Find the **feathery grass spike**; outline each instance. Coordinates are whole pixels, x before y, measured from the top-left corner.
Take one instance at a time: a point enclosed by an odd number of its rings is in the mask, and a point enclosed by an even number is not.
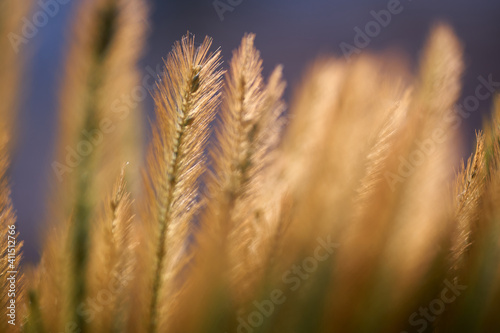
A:
[[[243,37],[240,47],[233,54],[229,71],[226,75],[221,117],[217,127],[216,146],[211,153],[215,168],[208,184],[211,195],[215,199],[208,203],[209,213],[206,218],[204,227],[209,229],[215,236],[214,241],[223,244],[227,241],[223,256],[228,256],[233,289],[241,294],[249,294],[245,284],[259,275],[261,261],[257,257],[265,255],[263,251],[262,235],[266,233],[266,224],[272,224],[270,214],[261,214],[267,205],[272,206],[263,198],[269,193],[264,193],[262,184],[265,180],[265,170],[270,164],[272,151],[277,145],[283,123],[279,120],[284,108],[282,97],[285,86],[282,79],[280,65],[272,74],[269,82],[266,86],[262,77],[262,60],[259,52],[254,45],[255,34],[248,34]],[[243,266],[241,261],[241,257],[248,257]],[[273,198],[278,206],[279,195]],[[251,253],[251,247],[256,248],[256,253]],[[274,227],[269,226],[267,233]]]
[[[10,190],[7,177],[7,171],[9,164],[6,151],[8,145],[6,138],[0,138],[0,235],[1,239],[0,254],[1,259],[0,266],[0,304],[6,313],[11,310],[8,308],[13,300],[18,305],[18,309],[21,309],[23,290],[23,281],[20,269],[22,242],[19,238],[19,234],[16,228],[16,218],[10,195]],[[0,323],[0,330],[3,332],[15,332],[15,329],[21,325],[21,318],[11,318],[7,315]]]
[[[131,286],[134,276],[135,255],[134,257],[135,243],[132,237],[132,202],[130,196],[126,189],[125,174],[125,165],[114,188],[112,196],[108,200],[103,215],[93,226],[93,235],[91,244],[88,276],[90,297],[97,299],[101,296],[103,290],[108,290],[107,298],[103,305],[103,310],[96,313],[93,320],[90,324],[90,330],[94,332],[123,332],[127,324],[126,318],[130,315],[128,303],[131,299]],[[109,288],[110,284],[114,288]]]
[[[89,245],[92,240],[91,225],[98,215],[96,207],[112,189],[112,179],[119,171],[123,162],[129,160],[137,161],[140,157],[134,149],[139,141],[136,132],[138,105],[124,107],[123,96],[130,95],[139,80],[136,64],[141,53],[144,39],[144,20],[147,12],[144,0],[90,0],[82,3],[79,8],[78,18],[74,24],[68,51],[61,97],[59,138],[56,159],[51,165],[59,183],[55,191],[49,212],[49,221],[56,226],[58,233],[51,232],[47,239],[41,269],[48,270],[49,277],[40,282],[40,301],[46,330],[57,331],[73,322],[80,331],[85,333],[88,325],[86,315],[78,308],[86,299],[88,291],[87,271],[90,251]]]
[[[220,64],[220,51],[209,54],[211,39],[207,37],[199,47],[195,46],[194,36],[188,34],[175,44],[165,63],[165,70],[155,95],[156,117],[148,161],[149,167],[149,187],[153,194],[154,202],[149,203],[152,214],[149,218],[155,223],[152,227],[155,244],[151,295],[149,305],[148,332],[164,331],[160,328],[168,321],[168,307],[175,302],[174,291],[169,290],[187,261],[185,253],[189,231],[198,207],[197,199],[200,177],[204,170],[204,158],[203,153],[209,133],[209,124],[213,120],[215,110],[219,102],[222,72],[218,68]]]

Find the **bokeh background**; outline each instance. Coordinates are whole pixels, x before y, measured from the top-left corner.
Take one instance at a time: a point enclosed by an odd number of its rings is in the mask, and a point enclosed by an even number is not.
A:
[[[214,38],[214,46],[220,46],[226,63],[245,32],[253,32],[257,34],[256,44],[264,60],[264,73],[268,74],[277,64],[283,64],[285,77],[288,82],[286,97],[289,102],[306,66],[321,54],[334,54],[342,58],[341,42],[353,44],[355,26],[364,29],[365,24],[373,19],[369,11],[387,9],[389,0],[220,0],[226,4],[233,3],[232,10],[224,12],[223,21],[214,9],[214,0],[151,0],[150,22],[144,22],[149,32],[148,45],[140,65],[140,69],[155,68],[169,52],[173,43],[189,30],[201,40],[206,34]],[[82,0],[72,0],[60,6],[59,11],[27,44],[24,51],[28,54],[28,65],[24,77],[17,149],[13,156],[12,175],[12,192],[14,204],[18,214],[18,224],[21,237],[25,242],[24,253],[26,262],[36,262],[39,258],[40,236],[43,225],[48,192],[54,179],[51,167],[57,122],[58,94],[70,28]],[[485,77],[491,74],[494,81],[500,81],[500,0],[401,0],[402,12],[393,16],[389,25],[373,38],[363,52],[376,52],[389,49],[405,53],[412,65],[417,63],[420,51],[431,26],[438,21],[448,21],[464,44],[466,68],[462,98],[473,94],[480,74]],[[482,118],[489,113],[491,102],[490,98],[480,104],[479,109],[463,122],[462,131],[464,135],[464,157],[470,152],[475,130],[481,127]],[[152,116],[152,101],[149,96],[144,102],[145,118]],[[35,4],[35,10],[40,10],[39,4]]]

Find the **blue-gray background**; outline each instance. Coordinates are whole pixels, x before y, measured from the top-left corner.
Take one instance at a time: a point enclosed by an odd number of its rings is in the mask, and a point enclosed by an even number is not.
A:
[[[201,39],[205,34],[214,37],[214,45],[221,46],[226,63],[245,32],[257,33],[256,45],[260,50],[264,60],[265,74],[269,73],[276,64],[283,64],[288,85],[286,94],[288,101],[306,66],[320,54],[342,54],[338,44],[342,42],[353,43],[355,26],[362,28],[371,19],[370,10],[378,11],[387,7],[388,0],[244,0],[231,11],[225,12],[223,22],[218,16],[211,0],[156,1],[152,5],[148,47],[140,67],[150,66],[154,68],[169,51],[173,42],[179,39],[188,30]],[[59,13],[50,20],[27,45],[29,63],[25,74],[22,107],[19,123],[19,129],[17,150],[13,157],[12,176],[12,192],[14,204],[17,211],[21,238],[25,240],[24,254],[27,261],[36,262],[39,257],[40,235],[43,225],[48,190],[53,179],[50,166],[53,158],[53,145],[55,141],[58,85],[63,74],[64,48],[68,30],[82,0],[72,0],[61,6]],[[466,68],[463,97],[474,94],[478,75],[486,76],[492,74],[494,80],[500,81],[500,44],[500,1],[488,0],[402,0],[403,11],[392,18],[391,23],[372,39],[366,50],[381,50],[389,48],[396,48],[407,53],[411,61],[415,62],[431,25],[439,20],[444,20],[451,24],[465,45],[465,56]],[[464,122],[463,131],[469,143],[465,150],[469,152],[475,130],[480,128],[482,117],[489,112],[491,101],[481,102],[480,109]],[[152,104],[149,97],[145,102],[145,106],[151,116]]]

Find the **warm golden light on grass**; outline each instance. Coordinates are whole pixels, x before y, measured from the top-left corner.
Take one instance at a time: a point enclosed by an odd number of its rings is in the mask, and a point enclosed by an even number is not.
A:
[[[18,267],[17,325],[9,325],[4,317],[0,322],[0,332],[400,332],[495,332],[500,326],[497,316],[500,298],[500,103],[496,103],[491,121],[478,133],[476,151],[456,174],[460,116],[454,109],[460,94],[463,65],[461,44],[447,25],[434,26],[415,74],[401,60],[390,54],[354,56],[350,62],[335,57],[318,59],[310,67],[285,110],[283,68],[278,65],[267,78],[262,74],[265,63],[254,45],[255,35],[246,33],[224,71],[221,54],[208,36],[199,45],[190,32],[175,44],[156,83],[152,138],[144,154],[138,138],[142,128],[139,105],[123,113],[114,103],[141,83],[137,63],[146,37],[139,23],[147,19],[143,0],[94,0],[83,3],[68,51],[59,112],[60,125],[54,169],[55,177],[41,262],[33,269],[19,268],[21,244],[15,246],[16,265],[0,264],[2,308],[9,304],[7,272]],[[4,257],[11,251],[4,243],[17,220],[11,203],[8,173],[11,136],[7,130],[15,117],[15,107],[1,108],[0,157],[0,251]],[[21,65],[19,59],[0,55],[0,88],[18,76]]]

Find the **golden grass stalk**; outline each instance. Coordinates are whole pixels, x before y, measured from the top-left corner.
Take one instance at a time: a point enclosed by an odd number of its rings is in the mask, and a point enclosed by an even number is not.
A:
[[[208,126],[212,120],[219,101],[222,73],[218,68],[220,64],[220,51],[208,54],[212,39],[207,37],[200,46],[195,47],[194,38],[188,33],[181,41],[175,44],[165,63],[165,70],[155,96],[156,123],[153,128],[153,139],[149,150],[147,180],[149,195],[147,221],[149,228],[148,241],[152,246],[144,254],[144,258],[152,258],[151,288],[146,292],[149,312],[147,318],[148,332],[164,331],[167,324],[170,319],[169,310],[175,303],[176,287],[180,273],[189,259],[186,249],[191,227],[199,206],[197,197],[200,177],[204,170],[205,159],[203,153],[209,133]]]
[[[493,114],[493,121],[484,125],[485,135],[478,134],[475,154],[470,159],[458,178],[456,199],[457,229],[453,236],[453,241],[451,250],[452,278],[460,280],[467,288],[462,297],[438,326],[439,331],[467,332],[476,331],[494,331],[500,328],[495,310],[500,304],[500,270],[498,265],[500,256],[500,217],[498,208],[500,177],[499,169],[500,163],[500,148],[499,144],[500,132],[499,105],[497,96]]]
[[[482,210],[481,208],[485,193],[486,179],[487,174],[484,135],[477,133],[477,143],[474,155],[468,159],[466,166],[463,166],[461,171],[457,178],[455,197],[455,211],[457,224],[451,251],[452,268],[456,274],[460,269],[467,251],[471,244],[472,231],[479,222],[482,216]]]
[[[113,191],[113,196],[108,199],[102,218],[93,225],[93,234],[89,257],[89,266],[86,279],[89,283],[88,301],[83,309],[86,313],[89,321],[89,330],[93,332],[121,332],[125,331],[127,323],[126,319],[129,315],[131,289],[134,273],[135,259],[134,252],[136,245],[132,235],[132,203],[130,195],[126,190],[125,171],[124,167]]]
[[[0,304],[5,314],[4,318],[0,323],[0,330],[3,332],[20,332],[19,328],[22,322],[22,305],[24,295],[23,276],[20,271],[21,267],[20,262],[22,254],[21,252],[23,243],[19,238],[19,233],[16,229],[16,217],[10,196],[10,188],[8,183],[7,174],[9,163],[7,156],[7,140],[4,135],[0,139],[0,236],[1,238],[0,255],[2,259],[0,263]],[[6,314],[11,311],[6,308],[11,306],[13,300],[16,309],[15,318],[11,318]],[[14,291],[10,286],[12,282],[15,287]],[[15,282],[7,278],[14,277]],[[13,324],[8,322],[14,319]]]
[[[266,86],[262,77],[262,60],[254,45],[254,35],[250,34],[243,37],[240,48],[234,53],[226,79],[226,84],[220,121],[217,128],[216,147],[212,153],[214,164],[214,176],[208,186],[213,199],[208,203],[208,209],[212,210],[206,219],[204,227],[213,230],[205,231],[218,235],[212,241],[225,244],[223,256],[228,255],[229,277],[236,298],[244,299],[252,294],[252,280],[261,278],[263,259],[266,255],[266,246],[263,235],[271,235],[276,225],[273,214],[272,200],[276,200],[279,194],[272,199],[262,186],[266,179],[266,171],[271,164],[273,155],[272,150],[277,146],[283,122],[279,119],[285,106],[281,100],[285,85],[282,80],[280,67],[276,67]]]
[[[60,183],[54,194],[50,214],[50,222],[57,226],[58,232],[50,232],[47,236],[45,257],[40,268],[48,271],[49,277],[40,282],[40,301],[45,330],[54,331],[73,324],[84,333],[88,321],[78,308],[87,295],[89,284],[86,280],[92,221],[97,218],[96,204],[105,198],[103,193],[110,192],[112,185],[110,179],[119,172],[122,163],[128,160],[138,160],[140,156],[137,151],[137,136],[134,132],[137,121],[137,104],[123,110],[120,98],[124,95],[131,95],[133,87],[138,86],[138,73],[135,67],[142,48],[144,33],[145,3],[141,0],[128,1],[118,0],[92,0],[82,4],[72,33],[61,97],[60,114],[61,121],[57,155],[52,167]]]
[[[354,313],[355,301],[352,305],[347,302],[347,293],[356,298],[361,296],[363,285],[369,278],[369,273],[361,274],[360,269],[364,268],[370,273],[370,265],[373,261],[369,249],[376,248],[378,234],[371,229],[371,239],[364,235],[369,232],[357,212],[359,208],[352,204],[357,201],[358,186],[365,173],[366,157],[369,153],[375,137],[387,118],[387,112],[394,109],[402,90],[400,82],[374,65],[381,60],[370,57],[362,57],[349,66],[335,60],[323,61],[316,64],[298,96],[301,100],[296,103],[289,133],[283,145],[284,171],[285,179],[289,184],[293,200],[293,209],[286,247],[296,259],[281,266],[280,270],[284,271],[312,253],[318,245],[318,236],[323,241],[342,242],[341,247],[328,255],[326,261],[304,282],[308,287],[323,290],[323,294],[314,291],[309,296],[291,292],[297,303],[303,302],[303,308],[292,309],[288,311],[306,311],[308,315],[288,324],[283,317],[280,329],[287,330],[296,325],[305,330],[314,330],[313,326],[321,326],[324,311],[326,317],[331,319],[331,313],[336,312],[340,314],[325,324],[329,330],[349,327],[352,323],[339,321],[345,320]],[[364,241],[354,247],[355,237]],[[330,275],[329,269],[336,271],[335,278]],[[351,261],[347,260],[347,252],[351,253]],[[351,272],[351,279],[347,279],[347,272]],[[384,225],[380,222],[380,233]],[[384,180],[381,186],[388,186]],[[289,164],[291,170],[285,170]]]
[[[456,157],[456,133],[449,120],[454,114],[453,106],[457,101],[460,90],[460,80],[462,71],[461,46],[451,30],[445,26],[438,26],[433,31],[426,47],[412,100],[409,106],[407,124],[401,131],[406,131],[403,137],[402,155],[413,164],[410,177],[406,177],[400,189],[397,185],[392,200],[399,206],[393,208],[393,228],[391,239],[386,246],[382,261],[386,263],[383,267],[393,272],[392,282],[395,301],[392,306],[397,309],[399,303],[415,297],[412,290],[426,281],[427,277],[437,274],[434,270],[435,263],[440,261],[444,253],[435,245],[446,241],[450,231],[451,211],[451,203],[448,197],[448,185],[453,176],[452,172]],[[396,175],[396,164],[400,168],[401,160],[393,161],[392,170]],[[423,155],[423,162],[417,161],[416,154]]]
[[[58,198],[58,207],[63,203],[64,210],[57,207],[56,211],[61,211],[64,219],[73,209],[72,197],[76,191],[76,180],[79,169],[92,168],[94,181],[90,182],[90,190],[95,203],[104,200],[105,195],[113,186],[112,175],[119,173],[123,162],[140,159],[139,149],[141,116],[139,112],[139,101],[134,100],[136,88],[142,88],[137,67],[137,63],[142,52],[145,36],[147,9],[144,0],[91,0],[82,4],[72,31],[65,67],[65,76],[61,87],[59,136],[56,160],[51,164],[58,181],[63,183],[65,196]],[[137,163],[131,162],[128,175],[135,173],[138,168]]]

